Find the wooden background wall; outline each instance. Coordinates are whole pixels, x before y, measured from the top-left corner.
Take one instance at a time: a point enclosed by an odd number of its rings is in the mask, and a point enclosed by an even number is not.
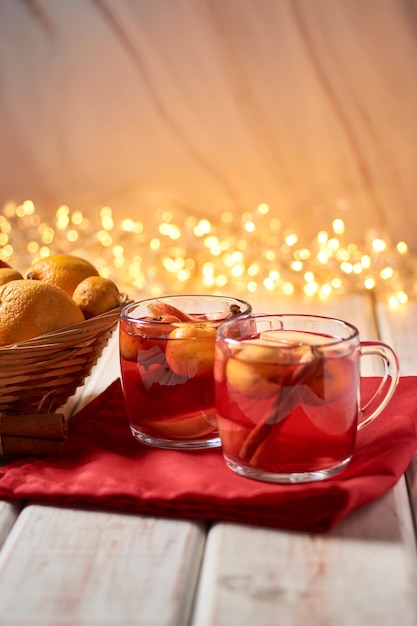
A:
[[[89,212],[109,204],[117,215],[132,215],[145,220],[154,207],[165,203],[195,214],[217,215],[222,209],[251,210],[264,201],[284,223],[312,230],[327,226],[334,215],[341,215],[359,238],[368,230],[383,231],[417,249],[417,0],[0,0],[0,203],[30,199],[49,216],[63,203]]]

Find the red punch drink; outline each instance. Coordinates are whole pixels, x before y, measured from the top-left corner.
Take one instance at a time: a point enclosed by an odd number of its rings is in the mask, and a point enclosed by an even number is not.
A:
[[[232,469],[245,476],[275,482],[304,482],[328,477],[342,470],[349,462],[353,453],[358,426],[359,404],[360,357],[363,349],[358,339],[356,329],[343,322],[310,316],[283,316],[251,317],[241,323],[227,323],[220,329],[216,349],[215,377],[218,424],[225,460]]]
[[[250,306],[245,302],[229,298],[202,296],[174,296],[155,300],[149,300],[127,306],[122,313],[120,323],[120,358],[123,392],[132,434],[142,442],[159,447],[193,449],[220,446],[214,404],[214,389],[213,370],[216,330],[220,323],[231,317],[250,313]]]

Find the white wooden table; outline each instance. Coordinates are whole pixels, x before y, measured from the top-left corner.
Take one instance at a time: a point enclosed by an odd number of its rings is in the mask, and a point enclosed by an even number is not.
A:
[[[382,625],[415,626],[417,622],[417,566],[414,519],[417,500],[417,462],[414,458],[404,478],[385,496],[349,515],[328,534],[314,535],[228,523],[207,524],[187,521],[49,506],[28,505],[23,508],[0,501],[0,626],[231,626],[285,626]],[[357,325],[363,339],[380,338],[394,346],[400,358],[402,375],[417,375],[417,303],[410,303],[401,310],[393,311],[364,297],[352,296],[329,303],[298,302],[295,298],[282,302],[277,295],[275,300],[252,299],[255,311],[310,312],[341,317]],[[116,333],[85,386],[65,407],[69,414],[87,402],[118,375],[117,338]]]

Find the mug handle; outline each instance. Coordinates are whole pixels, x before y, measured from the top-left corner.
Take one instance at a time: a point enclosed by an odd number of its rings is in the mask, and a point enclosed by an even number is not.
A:
[[[393,396],[396,387],[399,381],[399,364],[397,356],[393,349],[385,343],[379,342],[364,341],[360,343],[360,357],[367,356],[377,356],[384,362],[384,373],[376,391],[370,399],[364,406],[360,406],[360,413],[362,416],[358,424],[358,430],[366,426],[378,416],[387,405]]]

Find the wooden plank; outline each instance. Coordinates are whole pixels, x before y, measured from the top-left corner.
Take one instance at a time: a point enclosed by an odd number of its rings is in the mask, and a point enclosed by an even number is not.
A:
[[[20,510],[20,506],[16,504],[0,501],[0,549],[3,544],[8,534],[19,514]]]
[[[406,306],[394,310],[384,303],[379,303],[377,308],[378,316],[378,321],[382,338],[394,347],[398,355],[400,363],[400,371],[403,376],[417,376],[417,335],[416,331],[417,301],[409,301]],[[406,474],[406,479],[415,521],[417,518],[417,457],[415,456],[412,460]],[[416,411],[416,425],[417,423],[417,409]]]
[[[198,593],[192,622],[192,626],[225,626],[229,624],[268,626],[275,623],[297,626],[306,623],[319,626],[325,623],[347,625],[375,624],[390,626],[397,621],[408,626],[417,623],[417,611],[414,591],[417,580],[414,531],[405,482],[402,478],[395,488],[376,501],[356,511],[340,522],[330,533],[321,536],[218,523],[209,532]],[[358,326],[363,339],[375,339],[378,333],[371,301],[353,297],[322,305],[311,305],[315,313],[338,316]],[[365,375],[374,374],[373,364],[368,362],[364,364]],[[306,312],[304,306],[297,303],[297,312]]]
[[[235,1],[173,0],[116,2],[41,2],[39,10],[32,10],[33,3],[7,1],[0,4],[0,72],[3,80],[0,98],[0,144],[8,147],[0,156],[0,203],[31,198],[52,216],[64,201],[75,209],[96,211],[98,206],[111,205],[118,219],[130,212],[146,222],[155,216],[155,208],[177,205],[183,212],[208,213],[215,219],[224,209],[249,210],[266,201],[283,223],[310,233],[330,222],[340,195],[350,195],[349,230],[361,241],[366,230],[386,230],[395,240],[405,238],[416,248],[416,207],[415,163],[417,158],[415,4],[412,0],[378,0],[376,12],[374,2],[321,0],[249,0]]]
[[[327,535],[313,535],[227,524],[216,524],[209,533],[192,626],[229,626],[230,624],[268,626],[275,624],[295,626],[333,624],[344,626],[391,626],[396,623],[406,626],[415,626],[417,619],[415,592],[417,579],[414,537],[410,517],[398,515],[408,504],[404,500],[404,491],[394,489],[394,502],[390,494],[357,511],[339,524],[336,529]]]
[[[33,505],[24,509],[6,541],[0,556],[0,622],[2,626],[30,624],[36,626],[144,625],[173,626],[188,621],[205,540],[205,526],[196,523],[130,516],[115,513],[83,511]],[[84,385],[63,409],[68,418],[119,376],[118,335],[116,331],[102,356]],[[4,502],[0,512],[0,532],[4,513],[4,536],[10,530],[13,509]]]
[[[402,376],[417,375],[417,334],[416,330],[417,308],[417,301],[409,301],[406,306],[395,309],[390,308],[386,303],[382,302],[377,304],[377,321],[379,326],[381,338],[394,347],[399,357],[401,374]]]
[[[4,626],[134,626],[175,626],[186,624],[188,620],[205,539],[204,526],[197,523],[131,516],[105,512],[82,511],[35,505],[25,508],[9,536],[0,555],[0,623]]]

